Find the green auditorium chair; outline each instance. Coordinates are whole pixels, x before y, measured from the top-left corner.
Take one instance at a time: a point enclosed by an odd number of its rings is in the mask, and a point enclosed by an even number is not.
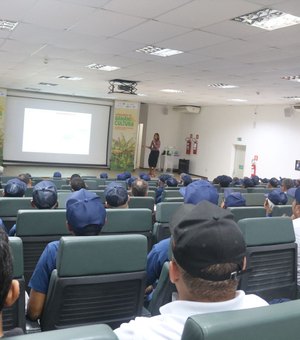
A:
[[[292,205],[275,205],[273,209],[272,210],[272,215],[273,217],[286,216],[292,216]]]
[[[57,258],[57,269],[52,272],[46,301],[41,320],[41,331],[63,328],[92,323],[107,323],[113,328],[118,327],[121,323],[129,321],[142,313],[145,287],[146,273],[147,241],[146,237],[142,235],[109,235],[105,236],[85,236],[61,237]]]
[[[178,190],[169,190],[165,189],[162,193],[162,202],[165,201],[166,198],[181,198],[183,197],[181,193],[179,192],[179,188],[174,188]]]
[[[147,196],[145,197],[140,197],[130,196],[130,199],[128,204],[129,206],[129,208],[145,208],[150,209],[153,213],[154,209],[154,198],[152,197]]]
[[[35,268],[37,262],[44,249],[48,243],[55,240],[59,240],[62,235],[70,235],[66,225],[66,210],[60,209],[52,209],[42,210],[37,209],[33,210],[20,210],[17,217],[16,228],[16,235],[21,238],[23,242],[24,262],[24,273],[26,285],[26,289],[28,289],[27,285]]]
[[[269,218],[266,217],[262,218],[252,218],[240,220],[238,224],[245,238],[247,249],[247,272],[241,276],[240,283],[240,288],[247,293],[253,293],[258,295],[268,301],[282,298],[295,299],[297,292],[297,245],[295,242],[295,237],[292,220],[285,217],[273,217]]]
[[[266,212],[264,208],[265,207],[260,206],[262,207],[254,206],[255,207],[249,206],[245,206],[247,207],[230,207],[228,208],[234,216],[234,220],[237,222],[242,219],[249,218],[260,217],[264,217],[266,216]]]
[[[3,327],[4,331],[12,329],[16,327],[22,328],[25,332],[25,283],[24,276],[23,253],[23,249],[22,240],[18,237],[9,237],[9,243],[11,248],[13,259],[13,278],[19,281],[20,289],[20,294],[17,300],[12,306],[8,307],[4,307],[3,312]]]

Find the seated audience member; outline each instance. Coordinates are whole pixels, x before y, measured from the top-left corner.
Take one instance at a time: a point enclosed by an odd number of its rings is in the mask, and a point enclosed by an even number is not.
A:
[[[293,226],[295,234],[296,242],[298,246],[298,256],[297,275],[297,285],[300,286],[300,250],[299,252],[300,246],[300,187],[295,190],[294,196],[294,200],[292,204],[292,212],[293,214],[291,218],[292,218],[293,222]]]
[[[101,201],[99,196],[85,189],[80,190],[72,193],[66,204],[66,211],[67,227],[72,234],[76,236],[91,236],[99,234],[106,220],[106,211]],[[41,316],[46,299],[51,273],[56,267],[56,259],[59,243],[59,241],[53,241],[48,244],[42,254],[37,264],[28,286],[31,288],[27,313],[30,319],[35,320]]]
[[[219,182],[220,187],[227,187],[231,184],[232,180],[232,178],[228,176],[224,175],[220,175],[222,176],[218,176]]]
[[[255,186],[258,185],[259,185],[260,181],[259,177],[256,175],[251,175],[251,178]]]
[[[132,176],[126,180],[127,185],[127,189],[130,190],[132,189],[132,185],[133,183],[137,178],[133,176]]]
[[[131,190],[132,196],[134,196],[143,197],[148,195],[148,184],[145,180],[141,179],[136,179],[132,184]]]
[[[173,217],[170,224],[172,235],[172,246],[173,256],[170,262],[169,273],[170,281],[175,284],[178,292],[178,299],[160,307],[160,315],[152,317],[137,317],[128,323],[124,323],[114,331],[120,340],[131,339],[180,339],[187,319],[191,315],[259,307],[269,305],[266,301],[253,294],[247,295],[242,290],[237,290],[239,278],[246,266],[245,256],[246,252],[246,245],[242,233],[233,219],[233,215],[228,211],[208,202],[203,201],[197,205],[184,204],[180,207]]]
[[[173,176],[169,177],[166,181],[167,188],[168,187],[176,187],[178,186],[178,182],[175,177],[171,177]]]
[[[57,171],[56,170],[53,174],[53,178],[56,179],[60,179],[62,176],[61,172]]]
[[[73,177],[70,181],[71,190],[74,191],[78,191],[83,188],[86,189],[86,185],[83,179],[79,176],[80,177]]]
[[[32,176],[28,173],[23,173],[25,174],[21,174],[17,177],[27,185],[25,186],[29,188],[32,187]]]
[[[107,179],[108,178],[108,174],[105,172],[101,172],[103,173],[100,173],[99,177],[102,179]]]
[[[227,209],[225,208],[232,207],[237,207],[246,206],[246,201],[242,194],[239,192],[231,192],[229,188],[229,190],[226,189],[224,192],[224,199],[222,203],[221,202],[221,207]]]
[[[242,180],[237,177],[233,177],[232,181],[230,185],[234,187],[235,186],[241,186],[242,184]]]
[[[193,182],[192,177],[190,175],[183,173],[180,176],[180,184],[184,186],[186,186]]]
[[[150,182],[151,178],[149,174],[143,173],[141,174],[140,175],[140,179],[142,179],[148,182],[149,180]]]
[[[275,189],[270,192],[270,193],[265,195],[266,199],[264,203],[264,207],[266,211],[266,216],[268,217],[272,217],[272,211],[274,207],[274,205],[284,205],[287,203],[288,199],[287,195],[279,189]]]
[[[282,192],[287,193],[289,190],[290,189],[294,187],[294,181],[292,179],[288,178],[285,178],[281,180],[281,191],[284,191]]]
[[[21,180],[18,178],[8,180],[4,188],[4,197],[23,197],[25,193],[27,187],[25,183]]]
[[[168,174],[161,174],[158,179],[157,186],[155,193],[155,204],[160,203],[162,199],[162,194],[166,185],[166,180],[172,176]]]
[[[279,182],[278,179],[277,179],[274,177],[273,177],[268,181],[267,186],[267,188],[273,189],[271,188],[277,188],[279,186]]]
[[[210,202],[218,206],[219,195],[216,189],[212,184],[207,181],[203,180],[198,180],[193,182],[186,187],[182,187],[179,191],[184,197],[184,203],[189,204],[193,204],[195,205],[205,200]],[[164,263],[169,260],[168,253],[170,242],[170,237],[161,241],[154,245],[147,257],[147,286],[153,285],[159,277]]]
[[[116,182],[111,182],[106,188],[104,193],[106,202],[105,204],[106,208],[128,208],[129,196],[127,190],[121,185]]]
[[[34,186],[32,194],[32,199],[31,203],[32,207],[39,209],[54,209],[58,207],[58,204],[57,189],[54,183],[50,181],[46,180],[38,183]],[[9,236],[14,236],[16,232],[16,223],[9,231]]]
[[[126,180],[131,177],[131,173],[128,171],[126,171],[122,173],[117,175],[117,180]]]
[[[6,233],[2,230],[0,230],[0,338],[5,337],[4,338],[13,336],[23,334],[23,330],[21,328],[17,328],[4,332],[3,333],[2,312],[4,306],[9,306],[13,305],[18,298],[20,289],[18,280],[13,280],[13,263],[11,251],[9,246],[8,237]]]
[[[243,182],[243,187],[246,188],[250,187],[254,187],[255,185],[252,179],[247,177],[244,177]]]

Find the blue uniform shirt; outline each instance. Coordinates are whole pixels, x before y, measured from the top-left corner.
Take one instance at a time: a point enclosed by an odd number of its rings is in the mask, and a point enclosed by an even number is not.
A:
[[[48,244],[41,255],[33,273],[29,283],[29,287],[40,293],[47,294],[51,274],[54,269],[56,269],[56,260],[59,243],[59,241],[53,241]]]

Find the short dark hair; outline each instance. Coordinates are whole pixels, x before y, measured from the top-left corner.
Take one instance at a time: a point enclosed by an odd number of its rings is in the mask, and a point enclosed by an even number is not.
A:
[[[281,184],[283,187],[284,185],[287,190],[294,187],[294,181],[292,179],[288,178],[283,178]]]
[[[71,189],[74,191],[77,191],[83,188],[86,188],[86,185],[84,181],[81,177],[76,177],[76,176],[72,178],[70,182]]]
[[[31,179],[31,175],[27,173],[23,173],[25,174],[21,174],[17,177],[27,185],[29,184]]]
[[[8,237],[4,230],[0,228],[0,312],[3,309],[7,295],[11,286],[11,284],[13,277],[13,264],[12,257],[8,241]]]
[[[148,189],[148,184],[145,180],[141,179],[136,179],[132,184],[132,195],[135,196],[146,196]]]
[[[91,224],[86,226],[85,227],[80,229],[81,230],[77,229],[76,230],[71,227],[72,230],[76,236],[95,236],[99,235],[102,229],[102,226],[98,227],[100,226],[95,224]]]

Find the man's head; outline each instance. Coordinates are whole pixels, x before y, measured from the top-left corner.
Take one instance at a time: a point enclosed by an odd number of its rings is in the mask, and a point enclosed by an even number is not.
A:
[[[116,182],[111,182],[107,187],[104,192],[106,203],[107,208],[127,208],[128,206],[128,200],[129,198],[127,190],[120,184]]]
[[[225,208],[230,207],[237,207],[246,206],[246,201],[242,194],[239,192],[231,192],[230,188],[224,190],[224,203],[223,207]]]
[[[7,197],[23,197],[25,193],[27,186],[23,181],[18,178],[14,178],[16,179],[12,179],[7,182],[4,188],[4,196]]]
[[[77,191],[83,188],[87,188],[86,187],[84,180],[80,177],[73,177],[70,181],[71,190],[73,191]]]
[[[287,195],[283,192],[278,189],[274,189],[269,193],[265,195],[269,201],[269,205],[271,201],[271,205],[284,205],[287,203],[288,199]]]
[[[132,187],[133,182],[137,179],[136,177],[132,176],[126,180],[128,190],[129,189],[133,188]]]
[[[255,185],[252,179],[248,177],[244,177],[243,182],[243,186],[246,188],[250,187],[254,187]]]
[[[218,176],[220,186],[223,187],[228,187],[232,181],[232,178],[226,175],[222,175]]]
[[[268,188],[277,188],[279,184],[278,178],[277,180],[275,177],[272,177],[269,181],[267,185]]]
[[[175,177],[171,177],[173,176],[169,177],[166,181],[166,185],[169,187],[176,187],[178,186],[178,182]]]
[[[239,228],[233,219],[233,215],[227,210],[221,208],[207,201],[204,201],[196,205],[185,204],[180,207],[174,215],[170,223],[172,238],[173,261],[170,267],[170,278],[177,286],[180,299],[184,296],[189,299],[213,301],[234,295],[237,285],[237,277],[244,267],[244,259],[246,252],[246,245],[242,234]],[[200,289],[199,287],[205,287],[205,292]]]
[[[183,187],[179,190],[181,194],[184,198],[184,203],[197,204],[200,202],[205,200],[217,205],[218,203],[219,195],[215,187],[209,182],[205,180],[199,180],[193,182],[186,187]]]
[[[292,179],[288,178],[284,178],[283,180],[282,178],[281,185],[281,189],[283,192],[287,192],[290,189],[294,187],[294,181]]]
[[[102,179],[107,179],[108,178],[108,174],[105,172],[101,172],[103,173],[100,173],[99,177]]]
[[[79,191],[75,191],[66,202],[66,213],[67,223],[70,230],[76,235],[82,235],[86,236],[93,235],[98,235],[106,221],[106,211],[103,205],[99,196],[94,193],[89,191],[85,189],[80,189]]]
[[[13,264],[12,257],[9,245],[7,236],[3,229],[0,229],[0,312],[2,312],[4,306],[9,306],[13,304],[19,295],[19,284],[17,280],[13,280]]]
[[[132,186],[131,191],[133,196],[147,196],[148,192],[148,184],[145,180],[141,179],[137,179],[132,183]]]
[[[37,208],[40,209],[52,209],[57,207],[58,206],[58,202],[57,189],[54,183],[50,181],[45,180],[38,183],[34,186],[32,194],[32,205]]]
[[[20,174],[18,177],[19,179],[25,183],[27,187],[31,187],[32,185],[32,176],[28,173],[23,173],[25,174]]]
[[[180,175],[181,183],[184,186],[186,186],[193,182],[192,177],[190,175],[186,174],[182,174]]]

